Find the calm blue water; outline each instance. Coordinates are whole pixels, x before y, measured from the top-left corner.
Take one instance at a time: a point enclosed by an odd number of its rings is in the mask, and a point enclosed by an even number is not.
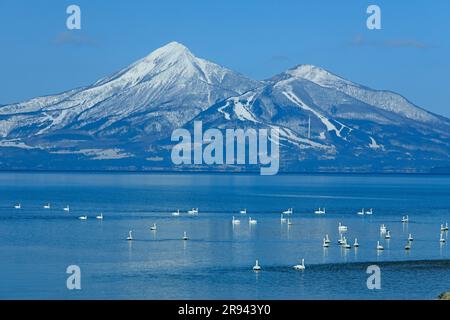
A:
[[[1,173],[0,178],[0,298],[124,299],[434,299],[440,292],[450,290],[450,244],[441,245],[439,241],[440,224],[450,220],[450,177],[426,176],[371,176],[297,175],[266,177],[246,175],[80,174]],[[73,264],[80,265],[82,290],[69,291],[66,287],[66,267]],[[347,238],[352,242],[356,236],[361,244],[359,249],[344,250],[337,245],[338,221],[348,226]],[[367,290],[366,267],[375,263],[381,267],[381,290]],[[280,212],[293,206],[292,226],[280,223]],[[392,240],[380,238],[379,225],[384,222],[391,231]],[[410,253],[404,250],[408,233],[412,233],[415,239]],[[291,269],[301,258],[305,259],[307,269],[299,272]],[[355,213],[362,208],[374,208],[373,216],[359,216]],[[332,241],[330,248],[322,249],[322,237],[328,233]],[[184,213],[193,206],[200,209],[198,217],[191,217]],[[252,271],[256,258],[264,268],[259,274]],[[327,215],[319,216],[312,213],[319,207],[327,207]],[[125,239],[130,229],[134,230],[135,241],[130,242]],[[405,225],[400,222],[403,214],[410,214],[410,223]],[[241,225],[232,227],[232,214],[241,220]],[[380,240],[386,249],[377,254],[376,242]],[[258,220],[258,225],[248,226],[248,215]],[[181,217],[172,217],[170,213],[178,208],[182,211]],[[101,212],[105,213],[103,222],[94,218]],[[76,219],[83,214],[89,215],[87,222]],[[249,209],[246,217],[238,213],[241,208]],[[185,230],[188,234],[190,241],[180,240]],[[159,230],[151,232],[149,226],[155,222]],[[46,202],[51,202],[51,210],[42,209]],[[61,209],[70,204],[70,215]],[[13,204],[22,203],[22,209],[15,210]]]

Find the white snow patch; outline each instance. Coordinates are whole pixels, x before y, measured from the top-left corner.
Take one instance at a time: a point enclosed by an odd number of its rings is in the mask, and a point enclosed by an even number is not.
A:
[[[3,140],[5,141],[0,141],[0,147],[12,147],[24,149],[35,149],[34,147],[27,145],[23,142],[16,140]]]
[[[234,111],[239,120],[243,121],[247,120],[252,122],[257,123],[259,122],[247,108],[250,104],[251,100],[252,101],[253,97],[247,98],[247,101],[245,105],[243,104],[239,98],[240,97],[235,97],[234,99],[233,97],[234,107]]]
[[[127,153],[120,149],[115,148],[113,149],[92,149],[70,150],[61,150],[50,152],[56,154],[82,154],[86,156],[90,157],[94,160],[99,160],[118,159],[129,158],[133,154]]]
[[[230,114],[224,111],[223,110],[229,106],[229,101],[227,101],[225,105],[219,108],[218,109],[219,112],[223,114],[226,120],[231,120],[230,115]]]
[[[374,149],[378,149],[383,148],[383,146],[378,144],[374,138],[370,136],[369,138],[371,139],[371,143],[369,145],[370,148]]]
[[[326,139],[325,131],[323,131],[319,133],[319,139],[323,140],[327,140]]]
[[[338,129],[327,118],[312,108],[307,105],[300,99],[291,91],[284,91],[283,94],[291,101],[296,104],[303,109],[309,111],[319,118],[319,119],[326,127],[328,132],[329,131],[335,131],[335,132],[337,136],[343,138],[341,135],[342,126],[340,130]]]
[[[290,142],[296,145],[300,148],[303,149],[309,147],[320,149],[329,149],[330,147],[313,141],[309,139],[298,137],[291,129],[285,128],[279,128],[280,133],[280,137],[283,138],[283,137]]]

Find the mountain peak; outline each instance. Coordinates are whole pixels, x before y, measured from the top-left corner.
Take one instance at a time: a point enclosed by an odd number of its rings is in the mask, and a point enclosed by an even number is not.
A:
[[[188,50],[188,48],[184,45],[183,44],[176,41],[171,41],[165,45],[159,48],[159,49],[174,50]]]
[[[184,45],[175,41],[173,41],[155,50],[148,55],[150,56],[155,54],[162,55],[167,55],[185,53],[191,53],[189,49]]]
[[[299,78],[308,80],[317,84],[324,86],[329,86],[337,82],[343,82],[350,83],[350,82],[324,69],[323,68],[308,64],[301,64],[297,66],[286,71],[286,75],[287,74],[295,78]]]
[[[178,60],[182,57],[187,58],[190,60],[196,57],[190,51],[187,47],[180,43],[173,41],[155,50],[148,55],[142,60],[147,61],[154,61],[155,59],[162,60]]]
[[[338,91],[348,96],[358,100],[368,105],[374,106],[379,109],[394,113],[416,121],[425,122],[429,121],[440,122],[435,116],[411,103],[401,95],[391,92],[380,90],[375,90],[347,80],[328,71],[322,68],[306,64],[300,65],[288,70],[282,74],[288,76],[289,81],[294,81],[300,79],[304,79],[323,87]]]
[[[127,86],[129,84],[135,84],[154,75],[157,75],[171,67],[177,66],[179,72],[188,68],[188,70],[196,58],[187,47],[180,43],[173,41],[153,51],[148,55],[109,77],[104,78],[98,81],[95,85],[102,85],[114,80],[121,82],[122,86]],[[182,65],[185,67],[180,67]]]
[[[416,163],[420,170],[449,164],[449,142],[450,120],[436,116],[414,105],[401,96],[392,92],[372,89],[344,79],[322,68],[307,64],[298,65],[263,82],[257,82],[212,62],[194,56],[186,46],[177,42],[170,42],[116,73],[89,86],[68,91],[58,95],[41,97],[0,107],[0,151],[5,154],[0,165],[2,169],[68,168],[69,163],[76,167],[106,170],[126,168],[158,170],[171,165],[167,142],[175,128],[188,128],[193,119],[202,120],[206,128],[235,128],[242,123],[242,128],[268,128],[279,127],[283,145],[282,165],[286,171],[312,170],[324,171],[355,170],[393,171],[398,168],[410,171]],[[39,158],[38,167],[28,162],[29,148]]]

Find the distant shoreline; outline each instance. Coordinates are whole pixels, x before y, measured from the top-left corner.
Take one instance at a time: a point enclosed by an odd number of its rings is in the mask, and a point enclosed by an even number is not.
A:
[[[195,174],[204,175],[225,175],[260,176],[260,173],[256,171],[207,171],[185,170],[181,171],[171,170],[77,170],[37,170],[33,169],[27,170],[16,170],[12,169],[4,170],[0,169],[0,173],[45,173],[88,174],[136,174],[155,175],[162,174],[185,175],[191,175]],[[326,176],[346,176],[344,175],[353,176],[450,176],[450,172],[448,173],[444,172],[440,173],[436,172],[379,172],[319,172],[315,171],[307,172],[300,172],[280,172],[276,175],[266,177],[285,176],[298,176],[303,175]]]

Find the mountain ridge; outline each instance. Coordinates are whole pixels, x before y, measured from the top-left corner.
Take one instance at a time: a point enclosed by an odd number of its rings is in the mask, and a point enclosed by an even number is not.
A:
[[[80,167],[113,170],[130,167],[139,170],[180,170],[184,168],[172,166],[170,159],[170,135],[173,129],[180,127],[191,128],[193,120],[203,121],[206,127],[226,128],[235,126],[262,128],[280,127],[283,147],[282,154],[282,171],[335,171],[353,169],[359,171],[406,171],[428,172],[434,168],[448,166],[450,149],[450,120],[419,107],[397,93],[385,90],[376,90],[353,82],[317,66],[300,64],[263,81],[253,80],[229,69],[195,56],[186,46],[176,42],[171,42],[126,67],[87,86],[0,107],[0,154],[12,159],[0,161],[0,168],[25,168],[67,164],[71,168]],[[252,170],[252,168],[205,168],[198,170]],[[33,154],[37,165],[16,156]],[[306,130],[310,121],[311,131]]]

